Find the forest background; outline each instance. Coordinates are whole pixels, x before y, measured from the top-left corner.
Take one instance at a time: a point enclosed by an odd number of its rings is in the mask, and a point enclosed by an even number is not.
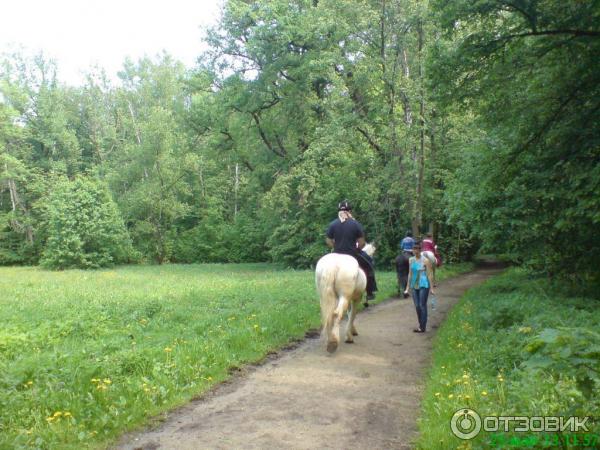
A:
[[[207,51],[199,52],[197,67],[187,68],[166,54],[124,63],[116,83],[100,70],[90,72],[83,87],[59,83],[56,64],[42,56],[5,55],[0,66],[0,265],[39,264],[51,268],[90,268],[123,263],[163,263],[275,261],[294,267],[310,267],[326,250],[323,234],[341,199],[350,199],[369,239],[377,244],[379,265],[390,263],[405,232],[433,231],[446,261],[469,259],[476,251],[500,253],[537,271],[590,286],[599,281],[600,245],[597,230],[600,220],[600,70],[600,2],[536,0],[359,0],[355,1],[311,0],[228,0],[218,25],[207,32]]]

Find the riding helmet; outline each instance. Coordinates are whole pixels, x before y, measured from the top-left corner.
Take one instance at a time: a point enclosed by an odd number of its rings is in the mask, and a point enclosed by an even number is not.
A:
[[[352,211],[352,208],[350,203],[346,200],[344,200],[338,204],[338,211]]]

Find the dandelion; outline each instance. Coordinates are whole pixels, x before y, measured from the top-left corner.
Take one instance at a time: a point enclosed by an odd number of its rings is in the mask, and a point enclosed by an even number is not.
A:
[[[102,381],[106,384],[111,384],[112,382],[110,379],[106,378]]]
[[[481,394],[483,396],[487,396],[488,395],[487,391],[482,391]]]
[[[448,399],[451,399],[455,396],[453,394],[449,394],[448,397]]]
[[[164,350],[164,352],[168,353],[172,352],[172,348],[168,347],[165,347]]]
[[[437,397],[440,397],[441,395],[441,393],[440,392],[436,392],[434,395]]]
[[[72,417],[72,414],[70,412],[66,411],[63,414],[64,417]]]
[[[33,381],[29,380],[26,384],[29,386],[33,385]]]
[[[462,377],[462,378],[466,380],[467,379],[469,379],[469,375],[466,373],[464,373]]]
[[[464,395],[464,399],[466,400],[470,400],[471,397],[468,395]]]

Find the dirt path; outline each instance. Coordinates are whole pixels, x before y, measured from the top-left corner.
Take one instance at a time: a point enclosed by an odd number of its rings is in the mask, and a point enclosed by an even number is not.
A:
[[[273,448],[300,449],[409,449],[417,431],[416,423],[425,374],[429,363],[434,332],[452,306],[468,288],[479,283],[498,271],[493,269],[482,269],[439,283],[437,308],[430,313],[427,334],[412,333],[417,321],[412,300],[391,299],[358,315],[356,324],[359,335],[353,344],[341,344],[336,353],[330,357],[319,339],[309,339],[297,348],[218,388],[210,394],[174,412],[156,429],[124,436],[117,449],[175,449],[179,450],[218,449],[269,449]]]

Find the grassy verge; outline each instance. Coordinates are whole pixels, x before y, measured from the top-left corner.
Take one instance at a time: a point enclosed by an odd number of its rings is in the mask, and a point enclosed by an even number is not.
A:
[[[420,435],[415,447],[422,449],[479,448],[596,448],[600,445],[600,423],[587,422],[589,433],[553,432],[515,432],[514,427],[521,424],[513,421],[507,433],[502,423],[498,432],[481,432],[472,440],[461,440],[451,434],[450,419],[461,408],[471,408],[481,416],[531,416],[596,417],[600,415],[600,302],[585,298],[569,298],[555,295],[545,281],[531,278],[520,269],[511,269],[481,286],[471,289],[453,310],[436,336],[433,362],[424,397],[422,415],[419,421]]]

